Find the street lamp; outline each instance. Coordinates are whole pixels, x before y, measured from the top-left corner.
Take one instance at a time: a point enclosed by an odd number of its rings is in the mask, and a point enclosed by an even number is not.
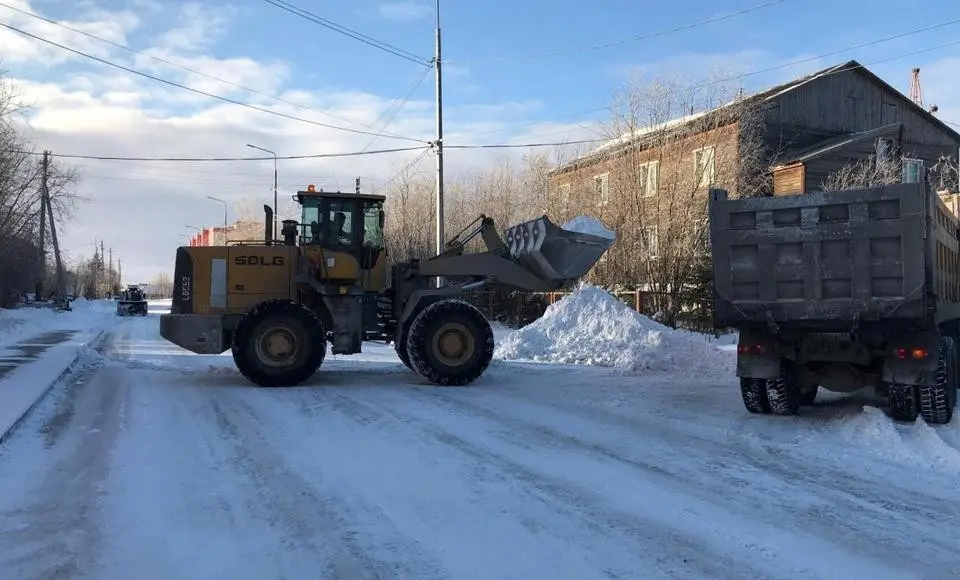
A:
[[[274,158],[274,198],[273,211],[274,215],[273,236],[275,239],[277,235],[278,217],[277,211],[278,209],[277,195],[278,181],[278,175],[277,164],[278,160],[276,152],[251,144],[246,144],[246,146],[255,149],[271,154]],[[265,240],[270,244],[274,240]]]
[[[207,196],[207,198],[220,203],[224,204],[224,212],[223,233],[224,245],[226,245],[226,240],[228,224],[228,204],[223,200],[213,196]]]

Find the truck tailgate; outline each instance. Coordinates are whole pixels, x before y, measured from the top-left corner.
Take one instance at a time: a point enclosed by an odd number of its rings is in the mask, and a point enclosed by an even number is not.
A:
[[[927,291],[930,282],[929,203],[926,188],[921,184],[902,184],[882,188],[761,198],[727,199],[725,190],[711,190],[710,221],[714,276],[715,322],[718,326],[739,326],[752,323],[783,322],[847,328],[855,321],[871,321],[883,319],[923,320],[927,314]]]

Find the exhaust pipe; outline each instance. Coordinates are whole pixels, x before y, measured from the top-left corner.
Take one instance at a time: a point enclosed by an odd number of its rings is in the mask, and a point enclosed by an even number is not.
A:
[[[265,213],[265,233],[264,233],[266,245],[272,245],[273,241],[273,212],[272,208],[268,205],[264,204],[263,208]]]

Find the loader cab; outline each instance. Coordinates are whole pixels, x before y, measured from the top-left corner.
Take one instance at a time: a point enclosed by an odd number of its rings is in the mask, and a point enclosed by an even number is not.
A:
[[[375,195],[317,191],[311,185],[307,190],[298,192],[297,199],[301,206],[300,235],[300,245],[308,248],[320,246],[324,251],[346,253],[356,258],[362,271],[386,268],[384,233],[384,196]]]

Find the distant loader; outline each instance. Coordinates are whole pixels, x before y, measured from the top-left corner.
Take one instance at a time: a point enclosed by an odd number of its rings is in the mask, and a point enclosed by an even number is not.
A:
[[[117,316],[146,316],[148,313],[148,303],[141,287],[135,285],[131,285],[121,291],[117,303]]]

